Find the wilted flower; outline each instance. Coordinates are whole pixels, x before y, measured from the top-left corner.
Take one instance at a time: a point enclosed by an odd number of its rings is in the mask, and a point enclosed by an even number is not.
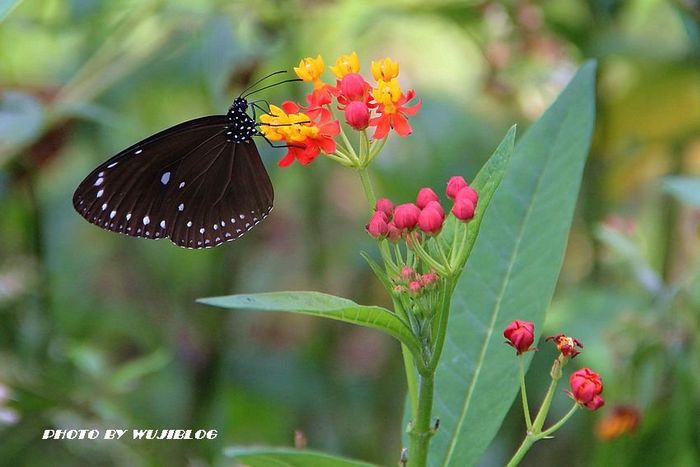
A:
[[[596,410],[604,405],[604,400],[600,395],[603,390],[603,384],[599,375],[588,368],[583,368],[573,373],[569,379],[571,390],[570,395],[577,403],[591,410]]]
[[[576,348],[583,348],[583,344],[577,339],[567,336],[563,334],[557,334],[559,335],[550,336],[545,339],[547,341],[552,341],[557,347],[563,356],[573,358],[581,353]]]

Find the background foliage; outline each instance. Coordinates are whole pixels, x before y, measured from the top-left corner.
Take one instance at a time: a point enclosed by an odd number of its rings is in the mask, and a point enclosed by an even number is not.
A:
[[[564,87],[579,64],[589,57],[599,59],[596,129],[564,265],[543,333],[568,332],[587,345],[576,364],[593,367],[603,375],[608,410],[619,404],[631,405],[642,414],[637,432],[613,440],[596,437],[596,428],[607,412],[577,416],[551,441],[536,445],[522,465],[554,465],[565,455],[571,465],[696,465],[700,463],[700,370],[698,270],[698,174],[700,170],[700,13],[692,1],[677,0],[498,2],[440,0],[436,2],[278,1],[164,1],[28,0],[0,2],[0,443],[0,462],[9,465],[172,465],[220,463],[224,446],[256,443],[291,445],[295,428],[305,431],[311,447],[392,466],[400,449],[401,418],[405,389],[397,345],[374,331],[299,316],[231,313],[193,303],[197,297],[272,290],[321,290],[368,304],[390,305],[357,250],[375,247],[363,230],[367,215],[360,187],[353,175],[321,159],[307,167],[276,168],[281,153],[259,145],[277,192],[276,208],[271,218],[242,240],[213,250],[195,251],[109,234],[87,224],[72,210],[70,199],[75,185],[99,162],[133,142],[167,126],[196,116],[224,112],[232,99],[253,77],[295,65],[301,57],[322,53],[327,60],[356,49],[366,70],[370,60],[389,55],[401,62],[403,86],[416,88],[424,103],[410,139],[393,139],[374,168],[381,193],[406,202],[421,185],[439,189],[452,173],[472,177],[513,122],[526,129]],[[151,428],[218,428],[216,442],[40,442],[41,430],[53,426]],[[522,419],[516,409],[507,419],[480,465],[503,465],[523,433]],[[543,344],[528,375],[531,398],[543,393],[552,350]],[[264,93],[271,102],[302,95],[303,87],[291,85]],[[562,394],[554,411],[564,412],[570,403]]]

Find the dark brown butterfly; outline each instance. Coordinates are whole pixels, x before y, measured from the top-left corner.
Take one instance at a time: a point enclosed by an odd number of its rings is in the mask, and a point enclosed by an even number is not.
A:
[[[73,196],[73,206],[86,220],[104,229],[128,235],[153,239],[168,238],[178,246],[189,248],[209,248],[240,237],[268,216],[273,206],[273,188],[252,137],[260,135],[255,122],[254,104],[250,107],[246,97],[250,93],[235,98],[227,114],[203,117],[185,122],[162,131],[139,142],[122,151],[93,170],[78,187]],[[253,117],[247,113],[252,108]],[[281,73],[276,72],[262,79]]]

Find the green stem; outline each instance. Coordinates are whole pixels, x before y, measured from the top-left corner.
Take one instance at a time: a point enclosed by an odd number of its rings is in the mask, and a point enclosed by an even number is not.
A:
[[[526,391],[525,380],[524,359],[524,355],[518,355],[519,363],[519,375],[521,391],[521,396],[524,415],[527,429],[528,433],[532,431],[532,422],[529,407]]]
[[[438,327],[436,335],[435,343],[429,366],[432,371],[435,371],[441,355],[447,330],[447,326],[449,318],[450,304],[452,294],[454,287],[453,279],[446,279],[443,290],[441,295],[438,309],[439,317]]]
[[[523,441],[516,452],[506,466],[507,467],[514,467],[518,465],[524,456],[537,439],[532,435],[528,434]]]
[[[538,437],[538,440],[549,436],[561,427],[576,411],[579,407],[578,403],[574,403],[573,407],[567,413],[564,417],[551,427],[541,433]]]
[[[403,343],[401,346],[407,383],[409,397],[411,408],[411,413],[414,414],[418,411],[419,402],[418,385],[417,386],[418,378],[418,374],[417,374],[413,356],[408,348]]]
[[[540,409],[533,423],[532,428],[532,433],[539,433],[541,430],[550,408],[553,397],[559,380],[562,374],[561,367],[562,363],[559,357],[554,361],[550,374],[552,378],[551,382]]]
[[[366,168],[362,167],[357,169],[360,177],[364,192],[371,209],[373,209],[376,204],[376,198],[370,178],[369,179],[369,174]]]
[[[420,375],[420,384],[418,408],[414,415],[413,425],[409,433],[410,441],[408,461],[408,467],[423,467],[427,466],[428,448],[430,440],[434,433],[431,426],[431,418],[434,390],[434,373],[432,371]]]
[[[417,239],[414,239],[412,246],[412,250],[415,252],[418,257],[424,261],[440,275],[443,276],[447,276],[447,272],[443,266],[428,254]]]

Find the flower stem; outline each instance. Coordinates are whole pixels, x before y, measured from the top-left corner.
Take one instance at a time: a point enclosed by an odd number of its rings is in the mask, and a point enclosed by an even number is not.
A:
[[[408,467],[423,467],[427,465],[428,450],[429,442],[434,433],[431,426],[431,418],[434,390],[434,373],[432,370],[428,372],[420,375],[420,383],[418,409],[414,414],[413,425],[409,433],[410,441],[408,461]]]
[[[521,394],[523,409],[527,430],[529,433],[532,429],[532,422],[529,407],[526,390],[525,382],[524,359],[524,355],[518,355],[519,363],[519,375],[521,390]]]
[[[369,175],[368,170],[364,167],[357,168],[366,197],[371,209],[373,209],[376,203],[376,198]]]
[[[506,466],[507,467],[516,467],[520,462],[524,456],[536,440],[532,434],[528,434],[525,438],[516,452]]]

